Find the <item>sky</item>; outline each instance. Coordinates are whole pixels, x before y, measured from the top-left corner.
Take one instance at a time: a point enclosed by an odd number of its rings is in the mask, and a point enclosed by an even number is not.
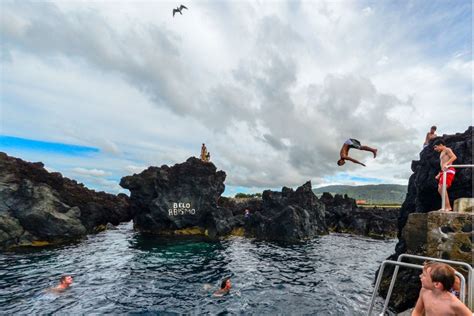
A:
[[[260,1],[192,0],[172,1],[3,1],[0,6],[0,151],[28,161],[42,161],[47,169],[84,183],[89,189],[129,193],[118,185],[121,177],[140,172],[149,166],[173,165],[200,154],[201,143],[205,143],[217,168],[227,173],[225,195],[300,186],[310,179],[314,187],[336,184],[407,184],[412,160],[418,159],[426,133],[435,124],[440,135],[465,131],[473,122],[472,99],[472,1]],[[351,150],[350,155],[365,163],[368,167],[347,163],[340,168],[336,163],[342,145],[347,138],[356,138],[363,144],[379,149],[375,160],[369,152]],[[171,10],[181,3],[188,7],[173,17]]]

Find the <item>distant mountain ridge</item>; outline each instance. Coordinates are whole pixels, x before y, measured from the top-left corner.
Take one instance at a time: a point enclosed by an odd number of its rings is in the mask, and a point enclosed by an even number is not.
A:
[[[324,192],[328,192],[332,194],[347,194],[348,196],[357,200],[365,200],[369,204],[402,204],[405,199],[407,191],[407,185],[383,184],[379,184],[377,185],[363,185],[359,186],[343,185],[332,185],[313,189],[314,193],[319,196]]]

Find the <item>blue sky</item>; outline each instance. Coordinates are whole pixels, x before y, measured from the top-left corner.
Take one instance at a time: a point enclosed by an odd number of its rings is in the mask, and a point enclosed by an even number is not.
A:
[[[140,171],[151,165],[176,164],[198,155],[201,143],[205,142],[218,169],[226,171],[226,194],[299,186],[310,179],[315,187],[336,184],[407,183],[412,159],[417,159],[426,133],[431,125],[437,125],[440,134],[463,133],[472,122],[472,1],[228,1],[182,1],[190,9],[174,19],[171,14],[175,2],[136,2],[2,1],[0,5],[1,68],[0,77],[0,150],[28,161],[42,161],[48,169],[82,182],[89,187],[115,193],[124,191],[117,185],[121,177]],[[341,144],[348,138],[357,138],[364,144],[379,148],[379,156],[374,160],[368,153],[351,151],[351,155],[365,163],[367,168],[349,163],[342,167],[336,165]]]
[[[77,156],[89,156],[100,151],[98,148],[58,143],[39,141],[37,140],[27,139],[9,136],[0,136],[0,148],[6,152],[18,150],[19,151],[36,151],[45,154],[56,154],[68,156],[68,155]]]

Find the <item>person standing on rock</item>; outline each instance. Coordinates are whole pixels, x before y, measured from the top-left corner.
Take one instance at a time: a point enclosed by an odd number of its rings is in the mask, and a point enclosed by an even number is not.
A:
[[[210,153],[208,153],[207,149],[204,143],[203,143],[201,148],[201,152],[200,159],[205,162],[208,162],[210,159]]]
[[[443,172],[446,171],[446,180],[445,205],[443,205],[442,209],[444,208],[445,211],[452,211],[450,203],[447,189],[451,187],[456,172],[455,168],[451,167],[447,168],[458,158],[451,149],[445,145],[444,141],[438,138],[433,144],[434,150],[440,153],[440,164],[441,170],[435,178],[438,182],[438,192],[442,198],[443,191],[442,193],[443,179]]]
[[[437,128],[436,126],[432,126],[430,130],[431,131],[427,133],[424,144],[423,143],[423,147],[424,149],[428,145],[431,140],[437,137],[437,134],[435,133]]]
[[[340,151],[340,158],[337,162],[338,165],[341,166],[345,164],[345,160],[348,160],[361,165],[364,166],[366,165],[349,156],[349,150],[352,148],[365,151],[369,151],[373,153],[374,158],[376,158],[377,153],[377,149],[373,148],[363,145],[356,139],[349,139],[344,142],[344,143]]]

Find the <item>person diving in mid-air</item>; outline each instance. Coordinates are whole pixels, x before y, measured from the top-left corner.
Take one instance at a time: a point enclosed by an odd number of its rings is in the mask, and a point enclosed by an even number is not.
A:
[[[366,146],[361,144],[357,139],[352,139],[352,138],[345,141],[340,151],[340,158],[337,162],[338,165],[341,166],[345,164],[345,160],[348,160],[361,165],[366,166],[363,163],[349,156],[349,150],[352,148],[365,151],[369,151],[373,153],[374,158],[376,157],[377,153],[377,149]]]

